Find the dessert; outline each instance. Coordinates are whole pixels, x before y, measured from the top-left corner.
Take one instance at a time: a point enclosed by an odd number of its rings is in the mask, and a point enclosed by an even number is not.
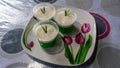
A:
[[[46,21],[42,21],[34,25],[33,30],[33,32],[36,37],[37,39],[38,37],[38,40],[40,43],[42,47],[47,48],[52,47],[54,44],[56,40],[56,38],[58,34],[58,28],[56,24],[52,22]]]
[[[55,20],[57,23],[61,32],[64,33],[65,32],[69,33],[72,29],[72,26],[75,21],[77,17],[76,13],[71,9],[69,8],[61,8],[63,9],[58,9],[58,10],[54,18],[55,18]]]
[[[35,17],[39,20],[48,20],[52,18],[55,14],[56,10],[55,10],[54,6],[50,5],[52,4],[45,3],[41,3],[43,4],[39,4],[33,8],[33,13]]]

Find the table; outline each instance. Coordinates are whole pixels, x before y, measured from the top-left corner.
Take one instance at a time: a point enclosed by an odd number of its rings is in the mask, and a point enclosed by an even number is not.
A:
[[[21,35],[23,30],[27,24],[33,14],[32,13],[32,9],[37,3],[32,0],[0,0],[0,68],[51,68],[51,67],[38,63],[29,58],[28,55],[26,55],[21,46],[20,41]],[[105,26],[105,25],[100,23],[108,21],[106,22],[111,26],[107,29],[110,30],[106,32],[108,32],[104,37],[100,38],[98,44],[98,48],[97,55],[94,62],[88,67],[87,68],[118,68],[120,67],[119,62],[120,64],[119,58],[120,60],[120,54],[119,49],[120,51],[120,43],[119,45],[120,36],[119,38],[120,32],[120,9],[119,11],[120,5],[120,1],[118,0],[79,0],[58,0],[52,4],[63,5],[65,6],[68,5],[84,9],[85,10],[91,12],[91,13],[95,18],[95,20],[100,24],[96,25],[99,27],[98,30],[98,31],[102,31],[97,33],[101,34],[105,32],[100,30],[102,30],[106,27],[101,27],[101,28],[98,26]],[[85,68],[87,67],[83,67]]]

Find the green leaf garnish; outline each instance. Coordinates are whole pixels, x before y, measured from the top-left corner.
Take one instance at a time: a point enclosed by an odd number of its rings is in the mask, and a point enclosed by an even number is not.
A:
[[[42,9],[41,7],[41,11],[44,15],[46,12],[46,10],[44,6]]]
[[[69,11],[71,10],[65,10],[65,16],[68,16],[69,15]]]
[[[47,26],[44,27],[41,25],[42,28],[45,33],[49,32],[47,30]]]

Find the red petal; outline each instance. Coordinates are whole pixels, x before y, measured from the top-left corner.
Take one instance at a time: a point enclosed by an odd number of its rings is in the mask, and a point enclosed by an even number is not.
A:
[[[75,40],[77,44],[84,44],[84,38],[82,34],[80,33],[76,35]]]
[[[71,45],[72,43],[72,38],[69,36],[64,36],[63,40],[66,44]]]
[[[81,28],[81,30],[83,33],[87,33],[91,30],[90,25],[91,24],[84,23]]]
[[[29,46],[31,49],[34,45],[34,42],[32,40],[29,44]]]

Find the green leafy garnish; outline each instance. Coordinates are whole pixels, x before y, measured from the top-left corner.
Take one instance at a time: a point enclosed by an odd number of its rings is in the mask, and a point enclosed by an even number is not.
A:
[[[41,25],[42,28],[45,33],[49,32],[47,30],[47,26],[44,27]]]
[[[41,7],[41,11],[44,15],[46,12],[46,10],[44,6],[42,9]]]
[[[65,16],[68,16],[69,15],[69,11],[71,10],[65,10]]]

